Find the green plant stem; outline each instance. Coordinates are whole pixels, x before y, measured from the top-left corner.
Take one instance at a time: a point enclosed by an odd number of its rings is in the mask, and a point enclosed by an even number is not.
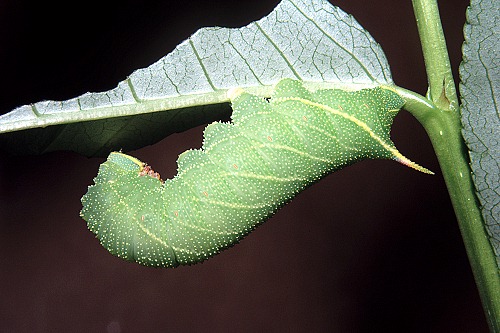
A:
[[[466,146],[461,135],[461,126],[459,112],[459,105],[436,0],[412,0],[423,51],[429,85],[426,103],[423,97],[402,89],[401,94],[408,100],[404,108],[412,113],[424,127],[430,138],[437,156],[457,218],[465,246],[490,328],[492,332],[500,332],[500,275],[488,234],[485,228],[471,175],[471,171]]]
[[[455,211],[463,239],[475,279],[491,331],[500,332],[500,279],[494,253],[487,234],[477,200],[467,157],[467,149],[461,135],[461,124],[457,113],[441,110],[434,106],[424,97],[397,87],[398,93],[406,99],[405,109],[412,113],[423,126],[428,134],[438,158],[443,176]]]
[[[455,86],[444,35],[441,23],[437,2],[436,0],[412,0],[413,6],[422,47],[429,86],[428,97],[438,108],[445,110],[457,110],[459,105],[458,99]]]

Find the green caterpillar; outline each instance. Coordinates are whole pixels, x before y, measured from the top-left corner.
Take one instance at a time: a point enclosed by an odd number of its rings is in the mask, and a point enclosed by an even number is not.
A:
[[[228,92],[233,108],[232,123],[214,122],[205,129],[203,145],[200,150],[188,150],[178,157],[178,173],[174,178],[163,181],[150,167],[133,157],[117,152],[111,153],[106,162],[101,165],[97,176],[82,199],[83,207],[81,215],[88,223],[88,227],[99,239],[102,245],[113,254],[126,260],[149,266],[173,267],[200,262],[235,244],[289,201],[298,193],[328,174],[361,159],[378,158],[392,159],[426,173],[431,172],[408,160],[396,149],[389,136],[390,127],[397,112],[404,104],[403,99],[389,87],[380,87],[349,92],[342,90],[320,90],[313,92],[306,90],[300,81],[285,79],[278,83],[270,100],[255,96],[238,89]]]

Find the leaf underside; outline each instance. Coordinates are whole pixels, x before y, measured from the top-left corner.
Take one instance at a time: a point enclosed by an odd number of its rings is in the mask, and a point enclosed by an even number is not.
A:
[[[109,151],[121,149],[126,151],[151,144],[173,133],[229,116],[230,110],[225,90],[236,87],[254,87],[260,89],[260,95],[266,95],[279,80],[286,77],[309,82],[328,82],[345,86],[352,85],[372,86],[392,84],[389,66],[380,46],[351,16],[324,0],[283,0],[270,14],[260,20],[238,29],[216,27],[200,29],[191,37],[177,46],[173,51],[147,68],[137,70],[111,90],[99,93],[90,93],[65,101],[44,101],[20,107],[0,117],[0,147],[15,153],[40,153],[57,150],[72,150],[89,156],[106,155]]]
[[[460,88],[462,103],[462,115],[463,135],[469,150],[473,178],[481,205],[481,210],[497,260],[497,264],[500,270],[500,121],[500,60],[498,56],[498,50],[500,50],[500,13],[498,9],[498,4],[494,1],[486,1],[472,0],[467,12],[467,22],[464,29],[465,41],[463,48],[463,61],[460,67],[460,75],[461,81]]]

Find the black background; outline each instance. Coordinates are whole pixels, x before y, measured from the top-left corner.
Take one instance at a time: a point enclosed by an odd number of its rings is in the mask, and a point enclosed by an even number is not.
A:
[[[273,218],[236,246],[202,264],[174,269],[154,269],[124,262],[106,253],[79,217],[80,201],[103,158],[86,158],[67,151],[26,157],[0,153],[0,332],[385,332],[486,332],[487,327],[455,218],[432,147],[421,126],[405,111],[396,118],[392,136],[402,153],[435,172],[436,176],[424,175],[390,161],[365,161],[331,175],[300,195]],[[111,89],[135,69],[150,65],[202,26],[242,26],[267,14],[279,2],[239,0],[161,2],[137,1],[106,2],[78,1],[61,3],[48,1],[9,1],[0,1],[0,59],[1,89],[0,112],[5,113],[17,106],[45,99],[67,99],[86,92]],[[384,48],[397,84],[424,94],[427,86],[422,56],[410,1],[390,0],[348,0],[334,3],[354,15]],[[166,178],[175,175],[177,155],[184,150],[201,146],[202,126],[181,134],[175,134],[155,145],[132,153],[150,164]],[[455,76],[461,56],[462,31],[467,0],[440,1],[444,26]]]

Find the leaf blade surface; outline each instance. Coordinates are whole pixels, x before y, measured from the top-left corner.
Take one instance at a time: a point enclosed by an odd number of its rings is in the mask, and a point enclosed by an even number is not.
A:
[[[500,36],[499,29],[500,15],[494,1],[485,1],[473,0],[467,11],[467,22],[464,28],[465,42],[463,46],[463,53],[464,59],[460,67],[461,82],[460,87],[462,105],[461,109],[462,124],[463,128],[462,133],[468,147],[476,190],[481,206],[481,210],[490,238],[490,242],[495,252],[497,263],[500,269],[500,133],[500,61],[496,52],[500,49]]]
[[[147,68],[137,70],[115,88],[105,92],[89,93],[64,101],[44,101],[22,106],[7,114],[0,117],[0,133],[14,133],[0,136],[0,146],[11,151],[37,153],[63,149],[73,150],[86,155],[103,155],[114,149],[132,150],[155,142],[172,133],[228,116],[230,111],[225,93],[227,89],[238,87],[254,88],[263,95],[268,94],[279,80],[286,77],[311,82],[326,82],[340,86],[367,86],[392,84],[389,66],[380,45],[349,15],[324,0],[283,0],[269,15],[242,28],[225,28],[217,27],[200,29],[193,36],[181,43],[170,53]],[[162,125],[152,131],[150,126],[141,124],[150,118],[159,118]],[[141,114],[165,113],[160,116],[148,116],[134,120]],[[174,120],[182,118],[182,126]],[[49,127],[54,127],[48,131],[39,129]],[[209,107],[224,104],[217,108]]]

